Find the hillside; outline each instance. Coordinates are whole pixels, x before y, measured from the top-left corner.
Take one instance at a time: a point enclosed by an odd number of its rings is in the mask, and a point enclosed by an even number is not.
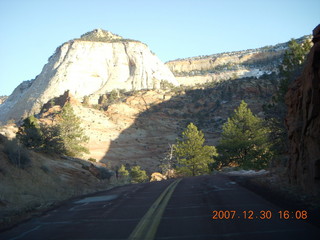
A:
[[[71,95],[63,97],[64,101],[55,99],[54,102],[62,104],[66,101],[71,101],[75,112],[81,119],[86,135],[90,137],[88,146],[91,153],[84,158],[93,158],[106,164],[112,169],[118,168],[121,164],[140,165],[150,173],[160,170],[158,165],[168,149],[168,144],[173,144],[181,132],[189,122],[193,122],[204,131],[208,144],[216,144],[219,138],[222,125],[233,112],[243,98],[255,114],[262,115],[262,105],[268,101],[277,88],[277,83],[270,76],[263,79],[249,78],[226,81],[208,86],[204,85],[199,89],[180,87],[174,87],[161,90],[143,90],[125,93],[118,93],[117,98],[110,103],[90,104],[77,102]],[[47,119],[50,113],[60,107],[55,105],[52,110],[39,115],[40,119]]]
[[[1,190],[0,199],[0,230],[12,225],[31,216],[56,205],[63,201],[72,197],[99,191],[104,190],[113,186],[113,182],[110,178],[113,173],[106,168],[105,165],[96,163],[93,165],[89,162],[80,159],[70,158],[62,158],[57,156],[21,150],[21,156],[28,156],[20,158],[26,162],[21,169],[13,163],[11,158],[16,150],[17,146],[9,142],[1,134],[5,134],[13,136],[17,129],[14,125],[9,125],[4,129],[0,129],[0,186]]]
[[[180,84],[191,86],[197,84],[220,81],[239,78],[250,77],[256,77],[258,78],[265,74],[268,75],[274,73],[278,73],[278,66],[281,62],[285,51],[288,47],[288,42],[274,45],[275,46],[267,46],[260,48],[240,51],[221,53],[217,54],[179,59],[167,62],[166,64],[173,73]],[[311,40],[311,36],[305,36],[295,40],[299,43],[301,43],[307,39]]]

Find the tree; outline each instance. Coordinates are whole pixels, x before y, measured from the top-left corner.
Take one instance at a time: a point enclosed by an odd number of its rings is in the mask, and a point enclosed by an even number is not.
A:
[[[130,172],[131,182],[134,183],[139,183],[146,182],[148,179],[148,177],[145,170],[142,170],[140,166],[133,166],[132,168],[131,166]]]
[[[84,129],[80,126],[81,122],[80,118],[76,116],[71,105],[68,102],[63,108],[61,112],[58,117],[58,126],[60,134],[60,138],[63,144],[63,153],[67,155],[72,157],[81,155],[81,153],[87,153],[89,152],[87,148],[83,146],[83,142],[84,143],[88,142],[89,138],[84,135]]]
[[[58,124],[51,125],[45,124],[41,124],[40,126],[42,138],[43,143],[38,149],[47,153],[57,153],[64,154],[68,155],[65,152],[64,143],[61,138],[61,130]]]
[[[284,123],[284,119],[286,115],[287,111],[287,107],[285,103],[285,96],[288,90],[289,86],[293,81],[296,78],[301,74],[304,62],[311,48],[311,42],[308,38],[301,44],[297,43],[293,38],[289,43],[288,48],[285,53],[282,62],[279,66],[279,75],[280,79],[277,93],[273,97],[272,102],[264,106],[264,110],[267,121],[267,125],[268,124],[273,133],[270,137],[271,137],[271,141],[275,143],[273,149],[280,154],[286,151],[287,131]]]
[[[171,146],[169,143],[169,151],[168,151],[163,159],[160,159],[158,167],[161,169],[161,173],[164,174],[168,173],[168,171],[172,170],[174,168],[175,162],[173,156],[174,147],[173,143]]]
[[[122,164],[118,170],[118,174],[119,174],[121,178],[127,178],[129,176],[129,172],[123,164]]]
[[[56,116],[57,123],[51,125],[43,123],[39,124],[37,119],[33,116],[31,116],[25,119],[23,124],[20,128],[18,134],[19,140],[28,148],[36,150],[43,151],[51,153],[55,153],[64,154],[71,157],[80,156],[83,152],[88,153],[88,149],[83,146],[83,143],[85,143],[90,139],[84,135],[84,131],[80,124],[80,119],[75,115],[73,110],[70,104],[68,102],[63,108]]]
[[[239,166],[246,168],[260,169],[266,167],[272,155],[270,149],[271,144],[268,139],[269,129],[265,125],[263,120],[253,115],[246,103],[242,101],[239,107],[235,109],[234,114],[222,127],[223,130],[221,139],[217,147],[220,155],[219,162],[222,166],[227,165]]]
[[[179,140],[177,140],[177,144],[174,145],[174,155],[177,159],[177,171],[182,174],[188,176],[195,176],[207,173],[209,173],[209,164],[212,164],[214,161],[213,157],[218,155],[217,154],[215,147],[211,146],[203,145],[205,141],[204,135],[201,130],[200,132],[197,128],[192,122],[187,127],[185,131],[182,132],[182,138]]]
[[[42,132],[40,128],[40,126],[38,122],[38,119],[33,116],[29,116],[28,118],[24,119],[22,126],[21,127],[20,126],[18,131],[17,136],[20,142],[26,147],[32,149],[39,149],[43,145]]]

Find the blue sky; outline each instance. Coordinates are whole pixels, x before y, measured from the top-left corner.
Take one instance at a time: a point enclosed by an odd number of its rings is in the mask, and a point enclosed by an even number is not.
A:
[[[283,42],[312,33],[313,28],[320,23],[320,0],[314,0],[173,0],[53,0],[0,0],[0,27],[1,31],[0,46],[1,57],[0,62],[0,95],[9,95],[22,81],[33,79],[41,72],[42,68],[58,46],[67,41],[96,28],[102,28],[127,38],[139,40],[147,44],[158,56],[164,62],[175,59],[230,51],[250,49]]]

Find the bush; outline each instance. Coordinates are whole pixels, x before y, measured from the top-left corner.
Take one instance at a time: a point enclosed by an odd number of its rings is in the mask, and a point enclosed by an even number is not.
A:
[[[145,170],[142,170],[140,166],[133,166],[130,170],[130,175],[132,184],[133,183],[139,183],[146,182],[148,179],[148,177]]]
[[[17,139],[12,139],[14,140],[6,140],[4,144],[4,153],[6,153],[9,159],[10,163],[20,168],[24,168],[23,169],[29,166],[30,166],[31,162],[31,158],[30,158],[28,150],[27,150],[21,146]]]
[[[122,164],[118,170],[118,173],[121,178],[127,178],[129,176],[129,172],[123,164]]]
[[[89,161],[93,162],[97,162],[96,159],[90,157],[88,160]]]

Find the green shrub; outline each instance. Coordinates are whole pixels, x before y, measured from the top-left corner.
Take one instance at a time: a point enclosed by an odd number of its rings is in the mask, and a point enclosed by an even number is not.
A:
[[[93,158],[89,158],[88,161],[95,162],[97,162],[97,160]]]
[[[122,164],[118,170],[118,173],[121,178],[127,178],[129,176],[129,172],[123,164]]]
[[[140,183],[145,182],[149,179],[148,178],[147,174],[145,170],[142,170],[140,166],[133,166],[130,170],[130,175],[132,184],[133,183]]]

